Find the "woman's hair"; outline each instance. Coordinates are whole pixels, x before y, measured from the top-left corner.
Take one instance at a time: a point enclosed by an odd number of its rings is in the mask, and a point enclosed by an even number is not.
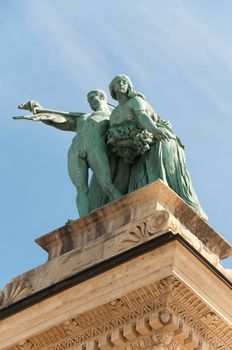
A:
[[[123,74],[119,74],[112,80],[109,86],[110,92],[111,95],[113,99],[117,100],[116,93],[115,95],[114,85],[115,81],[119,78],[126,80],[128,84],[128,91],[127,93],[128,97],[132,98],[136,96],[138,96],[144,99],[145,99],[144,95],[141,93],[135,91],[132,83],[130,78],[127,76]]]

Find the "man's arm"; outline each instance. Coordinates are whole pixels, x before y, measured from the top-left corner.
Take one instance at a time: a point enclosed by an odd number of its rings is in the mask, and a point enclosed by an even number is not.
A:
[[[49,113],[49,118],[45,117],[47,116],[47,114],[39,113],[38,116],[41,116],[40,119],[43,123],[47,125],[52,126],[60,130],[69,131],[74,131],[74,133],[77,129],[77,116],[71,116],[73,115],[65,116],[59,115],[57,114]]]
[[[46,124],[57,128],[63,130],[72,131],[76,131],[77,127],[77,119],[83,115],[85,114],[83,113],[71,112],[67,112],[48,109],[43,107],[36,101],[31,100],[18,106],[19,109],[24,109],[33,112],[33,115],[30,115],[22,117],[14,117],[14,119],[23,119],[37,121],[41,121]]]
[[[44,113],[40,112],[42,113],[37,113],[32,115],[28,115],[20,117],[14,117],[12,118],[16,120],[23,119],[21,120],[41,121],[47,125],[52,126],[61,130],[70,131],[76,131],[77,127],[77,122],[78,116],[73,115],[65,116],[57,114],[51,113]],[[82,113],[80,116],[83,115]]]
[[[52,126],[58,129],[66,131],[74,131],[74,133],[77,129],[77,122],[78,118],[84,115],[86,113],[70,112],[62,112],[50,110],[44,110],[48,112],[37,111],[38,118],[41,114],[42,118],[40,120],[45,124],[51,126]],[[44,116],[48,116],[49,114],[49,118],[45,117],[44,119]]]

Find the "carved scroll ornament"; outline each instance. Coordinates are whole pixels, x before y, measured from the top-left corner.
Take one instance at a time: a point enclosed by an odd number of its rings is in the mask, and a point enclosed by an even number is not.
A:
[[[124,240],[123,239],[123,243],[136,242],[147,239],[152,236],[163,231],[167,228],[168,228],[168,223],[170,215],[166,210],[157,210],[154,214],[150,216],[145,220],[136,225],[133,226],[128,233],[129,236]]]

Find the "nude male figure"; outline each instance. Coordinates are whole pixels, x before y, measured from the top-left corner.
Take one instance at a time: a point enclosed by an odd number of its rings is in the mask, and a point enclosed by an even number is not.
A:
[[[107,156],[106,139],[106,134],[108,129],[109,123],[110,112],[107,105],[107,97],[104,91],[100,90],[93,90],[88,93],[87,98],[90,105],[93,111],[92,113],[74,113],[62,112],[45,109],[35,101],[30,101],[26,104],[19,105],[19,109],[27,109],[31,111],[35,114],[21,118],[30,120],[43,121],[45,124],[50,125],[62,130],[73,131],[77,132],[68,151],[68,169],[69,175],[77,191],[77,195],[76,202],[80,217],[90,213],[90,205],[88,197],[88,169],[91,168],[96,178],[104,193],[108,195],[111,200],[119,199],[122,195],[115,187],[112,182],[109,161]],[[21,119],[16,117],[14,119]]]

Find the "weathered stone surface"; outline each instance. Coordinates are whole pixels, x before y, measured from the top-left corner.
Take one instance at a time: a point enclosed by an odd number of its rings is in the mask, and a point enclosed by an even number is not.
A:
[[[155,346],[161,345],[168,349],[194,349],[198,347],[213,349],[225,349],[229,350],[232,346],[232,311],[231,290],[222,282],[194,256],[178,242],[171,242],[166,245],[127,262],[87,281],[66,290],[7,318],[0,323],[0,349],[21,350],[30,347],[37,350],[85,349],[83,348],[111,349],[116,346],[123,350],[146,349]],[[187,263],[182,268],[186,274],[180,274],[180,268],[183,264],[183,258]],[[191,270],[193,265],[197,266],[196,271]],[[141,346],[145,341],[146,347]]]
[[[118,230],[122,229],[126,229],[130,226],[145,219],[153,220],[153,225],[157,225],[154,233],[163,232],[162,228],[167,230],[169,223],[168,219],[176,219],[176,226],[174,233],[178,233],[178,229],[188,230],[202,242],[204,246],[221,259],[232,255],[232,247],[220,234],[215,231],[184,202],[179,196],[160,180],[158,180],[118,200],[105,206],[82,218],[37,239],[36,242],[49,253],[49,259],[56,257],[74,249],[82,250],[90,246],[95,244],[98,239],[105,241],[118,234]],[[166,210],[167,213],[155,213],[154,220],[151,217],[156,210]],[[181,225],[177,228],[177,224]]]
[[[216,232],[207,224],[173,191],[161,181],[157,181],[145,187],[97,210],[91,214],[41,237],[37,241],[49,254],[49,261],[38,267],[19,276],[6,286],[4,290],[0,295],[0,307],[5,307],[19,300],[51,286],[86,270],[100,263],[106,262],[111,258],[117,256],[165,234],[170,231],[173,235],[178,235],[219,271],[226,278],[232,281],[232,272],[223,268],[219,259],[231,254],[231,246]],[[185,211],[192,214],[187,221],[184,215]],[[205,228],[207,234],[197,228],[201,225]]]
[[[160,180],[135,192],[51,233],[39,238],[37,242],[49,252],[49,260],[44,264],[19,276],[6,286],[1,294],[0,323],[0,350],[11,350],[75,350],[109,350],[113,349],[127,350],[164,349],[169,350],[200,349],[223,349],[228,350],[232,348],[232,300],[231,296],[232,278],[231,271],[223,268],[220,264],[220,258],[231,255],[231,246],[216,232],[189,208],[186,203]],[[208,237],[202,227],[209,233]],[[11,309],[11,315],[6,313]],[[184,216],[185,211],[188,219]]]

